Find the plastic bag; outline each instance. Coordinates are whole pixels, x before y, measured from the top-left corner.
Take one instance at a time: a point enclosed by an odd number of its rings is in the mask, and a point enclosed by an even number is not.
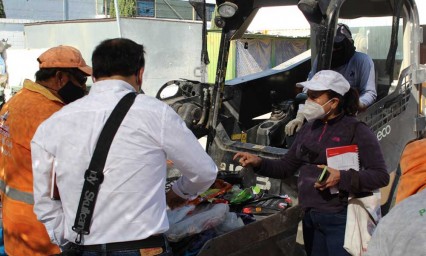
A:
[[[207,205],[201,205],[197,206],[193,212],[189,215],[188,215],[180,221],[170,226],[169,230],[165,234],[170,242],[177,242],[186,237],[192,235],[197,234],[203,231],[217,226],[225,220],[227,212],[229,212],[229,206],[226,204],[209,204]]]
[[[233,230],[241,227],[245,225],[244,224],[241,218],[238,217],[236,213],[232,212],[228,212],[227,214],[226,212],[226,217],[224,221],[219,225],[215,228],[216,231],[218,235],[220,235],[229,232]]]
[[[172,210],[167,210],[167,214],[169,222],[169,225],[171,225],[175,224],[183,219],[189,212],[194,210],[195,209],[195,205],[185,205],[185,206]]]
[[[352,255],[362,255],[367,250],[368,244],[375,229],[381,217],[380,202],[380,192],[375,192],[373,195],[360,198],[350,198],[348,204],[347,220],[345,233],[344,248]]]

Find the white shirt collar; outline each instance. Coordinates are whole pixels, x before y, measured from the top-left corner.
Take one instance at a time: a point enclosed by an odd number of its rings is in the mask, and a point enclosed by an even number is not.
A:
[[[110,79],[112,80],[105,80],[99,81],[93,84],[89,92],[89,94],[96,93],[101,93],[109,91],[115,91],[115,92],[131,90],[131,91],[136,92],[136,91],[133,86],[126,82],[122,80],[114,80]]]

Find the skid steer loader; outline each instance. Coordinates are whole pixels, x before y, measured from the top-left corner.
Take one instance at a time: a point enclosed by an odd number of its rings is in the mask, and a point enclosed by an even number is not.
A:
[[[419,63],[419,49],[423,36],[415,0],[224,0],[217,0],[218,14],[215,18],[215,24],[222,29],[215,84],[182,79],[171,81],[162,86],[157,96],[175,109],[198,138],[207,136],[206,150],[218,165],[220,177],[241,176],[242,167],[231,158],[238,151],[250,152],[266,158],[279,158],[287,152],[293,138],[284,134],[284,126],[295,117],[299,103],[303,101],[295,85],[306,79],[317,55],[317,70],[330,69],[333,43],[337,24],[342,21],[351,25],[353,35],[364,38],[362,47],[375,63],[377,101],[357,117],[371,128],[380,142],[391,179],[388,187],[382,189],[382,213],[386,214],[392,206],[399,176],[399,158],[406,143],[423,135],[426,125],[423,106],[424,97],[421,83],[426,80],[426,68]],[[243,37],[249,25],[261,7],[297,6],[310,24],[310,50],[268,70],[225,81],[231,40],[237,40]],[[297,227],[302,213],[297,203],[296,176],[285,180],[279,180],[263,177],[256,177],[257,185],[273,194],[288,194],[296,199],[292,207],[208,241],[197,255],[295,255]],[[173,96],[161,97],[163,90],[172,87],[176,88]]]

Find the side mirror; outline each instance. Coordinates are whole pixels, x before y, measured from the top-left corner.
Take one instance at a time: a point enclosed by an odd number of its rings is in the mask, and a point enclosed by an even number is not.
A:
[[[162,88],[158,93],[156,97],[161,100],[163,100],[174,96],[178,93],[179,87],[177,84],[171,84],[166,87]]]

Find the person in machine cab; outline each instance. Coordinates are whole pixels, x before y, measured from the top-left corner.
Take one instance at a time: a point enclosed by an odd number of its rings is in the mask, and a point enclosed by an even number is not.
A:
[[[367,54],[359,52],[355,50],[354,41],[349,27],[345,24],[339,23],[337,26],[336,35],[334,40],[331,64],[331,69],[343,75],[349,83],[351,87],[355,88],[360,95],[359,104],[360,111],[364,110],[376,101],[377,94],[375,82],[375,70],[373,61]],[[286,125],[285,130],[286,135],[290,136],[299,131],[304,121],[305,117],[303,114],[303,105],[299,106],[299,110],[295,118]],[[308,77],[309,81],[317,72],[317,60],[316,58]]]

